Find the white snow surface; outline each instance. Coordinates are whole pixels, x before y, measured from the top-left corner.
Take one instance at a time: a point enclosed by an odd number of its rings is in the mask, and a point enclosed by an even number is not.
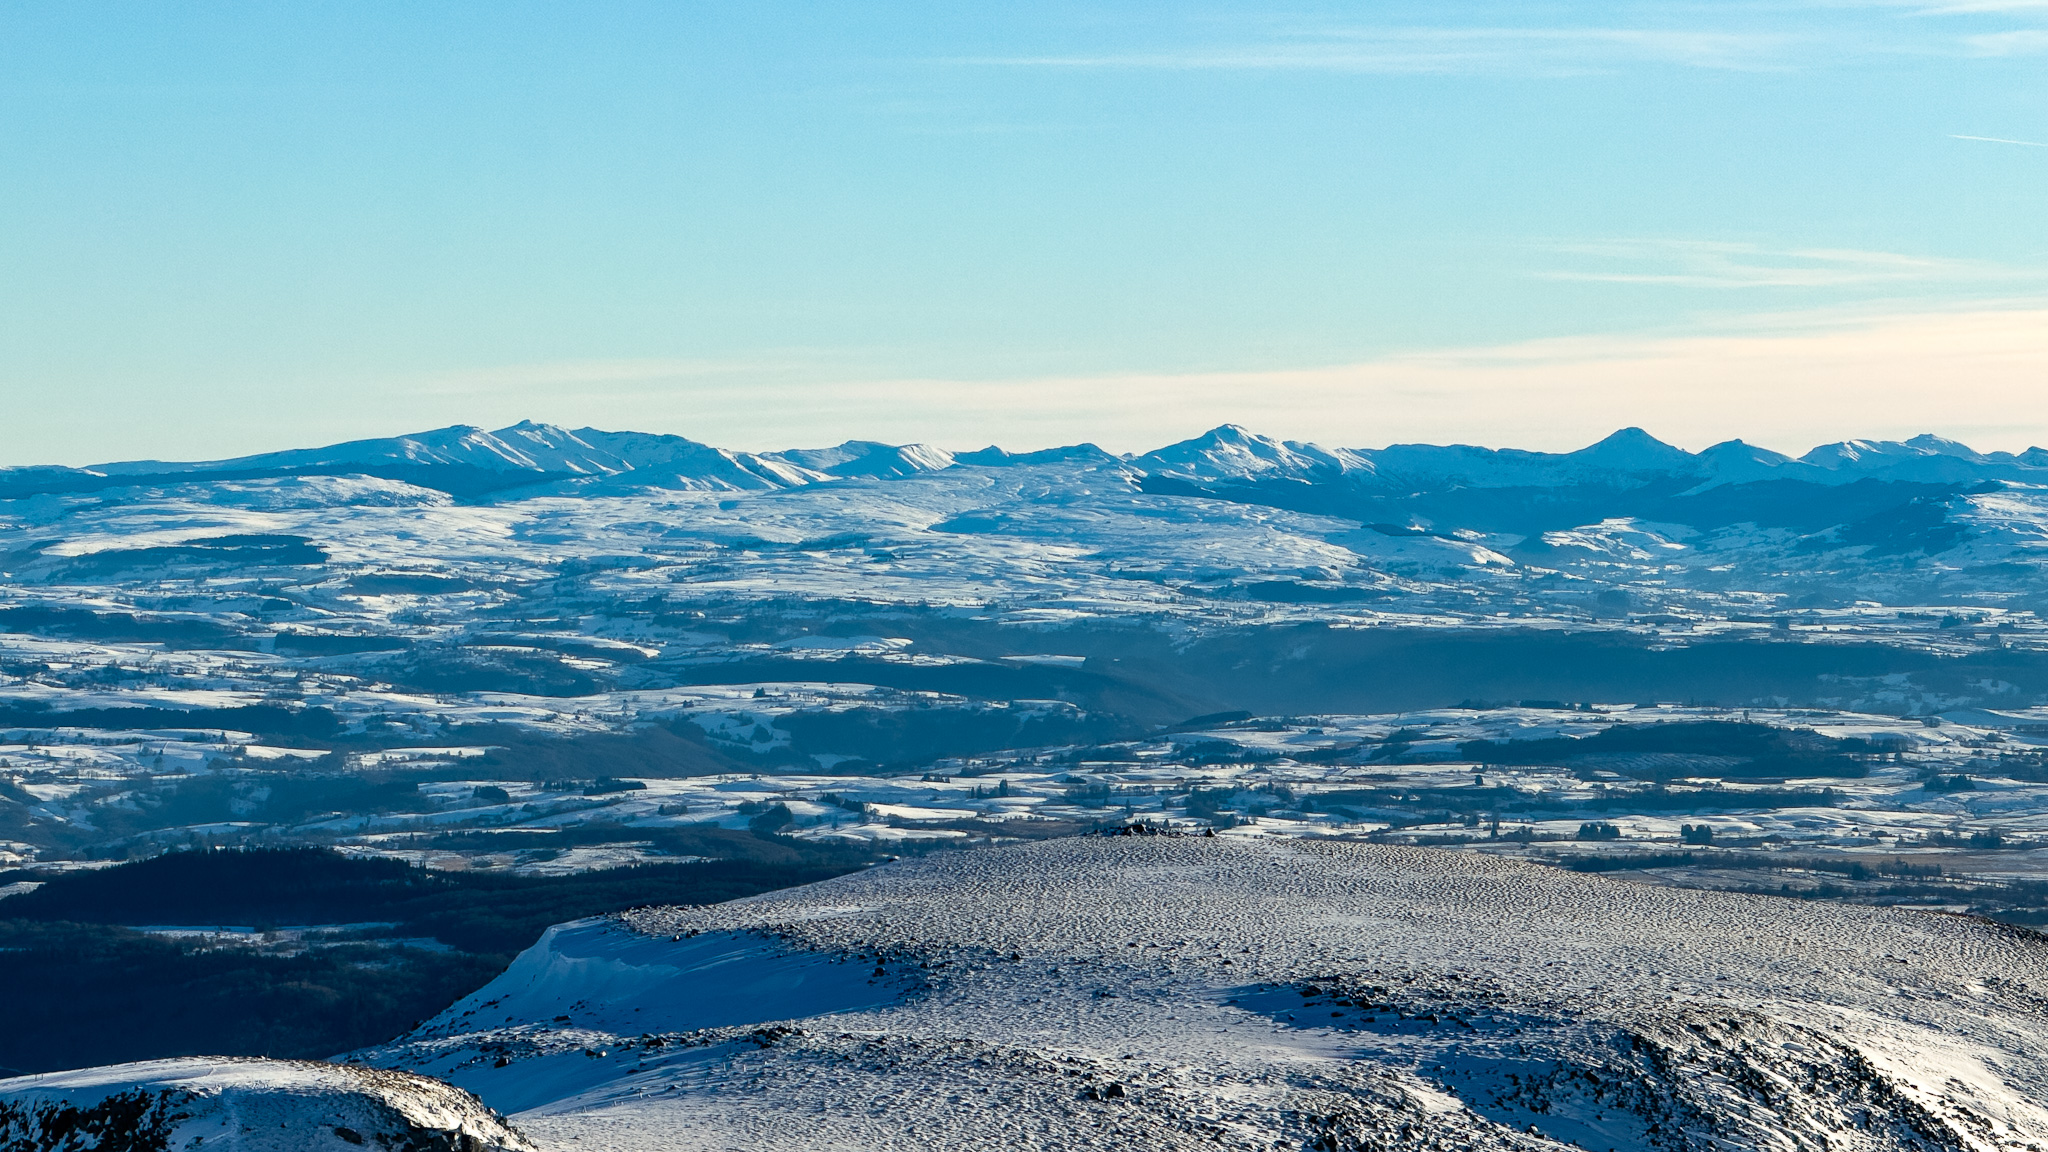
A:
[[[119,1149],[137,1152],[225,1149],[235,1152],[344,1152],[366,1148],[413,1152],[529,1152],[533,1147],[472,1096],[433,1079],[404,1073],[309,1061],[187,1057],[0,1079],[0,1146],[9,1149]]]
[[[651,909],[558,927],[495,982],[401,1041],[355,1058],[443,1077],[503,1109],[543,1147],[637,1149],[1429,1148],[1434,1149],[2033,1149],[2048,1143],[2048,944],[2030,932],[1952,916],[1644,886],[1468,854],[1332,842],[1126,836],[1070,839],[899,862],[807,887],[704,908]]]

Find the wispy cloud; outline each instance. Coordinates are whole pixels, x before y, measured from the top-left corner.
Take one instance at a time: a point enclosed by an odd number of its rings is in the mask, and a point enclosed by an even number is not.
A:
[[[1972,135],[1952,134],[1950,138],[1961,140],[1993,143],[2031,147],[2041,147],[2048,148],[2048,143],[2002,138]]]
[[[1958,2],[1938,4],[1918,8],[1917,15],[1961,15],[2048,11],[2048,0],[1958,0]]]
[[[1828,288],[1925,282],[1980,282],[2048,278],[2044,273],[1983,262],[1866,250],[1827,248],[1774,248],[1752,243],[1694,240],[1628,238],[1547,244],[1540,247],[1556,255],[1574,257],[1589,265],[1536,272],[1539,279],[1620,283],[1718,289],[1789,288]]]
[[[1681,4],[1641,6],[1632,13],[1644,26],[1459,26],[1447,23],[1365,25],[1234,17],[1157,29],[1153,44],[1061,52],[954,58],[953,63],[1026,68],[1181,71],[1313,71],[1388,75],[1487,74],[1571,76],[1651,65],[1730,71],[1777,72],[1852,60],[1906,57],[1993,58],[2048,53],[2048,34],[2034,17],[2048,10],[2048,0],[1798,0],[1723,8]]]
[[[1654,62],[1709,69],[1762,70],[1780,66],[1790,38],[1782,34],[1683,29],[1402,27],[1297,29],[1235,41],[1139,51],[965,58],[958,63],[1042,68],[1265,71],[1286,70],[1395,74],[1503,72],[1573,73],[1608,69],[1628,63]]]
[[[2022,29],[1968,36],[1963,41],[1974,54],[1987,57],[2004,57],[2033,55],[2048,53],[2048,30],[2034,29]]]

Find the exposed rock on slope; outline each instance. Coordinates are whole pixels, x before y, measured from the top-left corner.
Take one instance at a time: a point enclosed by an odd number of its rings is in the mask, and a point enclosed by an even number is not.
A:
[[[182,1152],[204,1148],[249,1152],[530,1152],[532,1147],[468,1093],[417,1075],[311,1062],[186,1057],[0,1080],[0,1148],[14,1152]]]
[[[559,927],[490,986],[370,1061],[443,1076],[509,1112],[537,1139],[630,1148],[1147,1148],[2032,1149],[2048,1145],[2048,945],[2033,934],[1954,917],[1639,886],[1474,856],[1328,842],[1242,843],[1219,839],[1093,838],[931,858],[712,908],[651,910]]]

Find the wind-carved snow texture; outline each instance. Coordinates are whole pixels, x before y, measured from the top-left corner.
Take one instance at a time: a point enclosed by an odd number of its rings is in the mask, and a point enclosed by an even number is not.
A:
[[[0,1080],[0,1148],[13,1152],[193,1152],[205,1148],[241,1152],[533,1152],[533,1146],[469,1094],[428,1078],[405,1073],[303,1061],[182,1057]]]
[[[896,863],[820,884],[711,907],[651,909],[556,928],[502,977],[400,1042],[357,1058],[440,1076],[504,1110],[542,1146],[632,1149],[962,1149],[1172,1148],[1725,1150],[2036,1149],[2048,1145],[2048,943],[2033,933],[1960,917],[1640,886],[1470,855],[1345,843],[1125,836],[1071,839]]]

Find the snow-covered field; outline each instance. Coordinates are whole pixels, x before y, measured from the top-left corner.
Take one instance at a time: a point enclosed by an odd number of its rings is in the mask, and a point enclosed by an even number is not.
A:
[[[559,732],[602,731],[624,718],[702,707],[721,685],[800,680],[847,694],[877,685],[1005,700],[1053,699],[1159,724],[1205,711],[1380,711],[1480,698],[1695,699],[1913,714],[2048,703],[2048,626],[2036,615],[2048,529],[2048,456],[1981,455],[1946,441],[1828,446],[1797,462],[1737,445],[1690,455],[1630,432],[1569,455],[1400,446],[1376,452],[1326,451],[1228,428],[1139,457],[1079,449],[1016,456],[869,445],[745,458],[678,439],[521,426],[491,434],[462,429],[239,461],[0,470],[0,724],[64,728],[66,713],[136,710],[134,724],[98,715],[84,729],[238,728],[233,712],[282,708],[314,732],[387,741],[500,723]],[[1441,677],[1352,676],[1359,662],[1463,663]],[[165,734],[167,761],[189,751]]]
[[[2032,934],[1956,917],[1648,887],[1442,851],[1320,842],[1122,835],[1073,839],[901,862],[800,889],[702,909],[650,910],[558,927],[499,979],[400,1041],[352,1059],[431,1074],[478,1093],[543,1147],[632,1149],[1159,1148],[2031,1149],[2048,1140],[2048,1018],[2038,991],[2048,980],[2048,951]]]
[[[1950,873],[2008,880],[2048,876],[2038,848],[2048,847],[2048,711],[1954,711],[1947,720],[1836,712],[1667,706],[1527,707],[1389,714],[1230,718],[1121,741],[937,757],[892,771],[871,764],[854,775],[795,763],[767,770],[548,782],[491,775],[491,746],[416,745],[357,752],[275,748],[231,732],[45,731],[0,747],[0,764],[38,821],[82,836],[137,827],[122,843],[169,846],[191,843],[332,844],[353,855],[384,855],[432,868],[546,874],[680,860],[647,839],[663,830],[764,828],[801,840],[867,845],[885,851],[1042,838],[1137,822],[1244,838],[1334,838],[1445,845],[1550,858],[1691,850],[1916,861]],[[906,702],[872,689],[780,684],[496,704],[532,723],[639,725],[681,722],[765,751],[788,742],[793,719]],[[332,773],[415,779],[403,805],[348,811],[266,808],[312,764]],[[182,790],[209,784],[238,819],[178,824]],[[1803,758],[1762,763],[1723,742],[1762,736],[1800,744]],[[1654,751],[1657,735],[1706,732],[1707,753]],[[1611,838],[1586,838],[1592,822],[1612,826]]]

